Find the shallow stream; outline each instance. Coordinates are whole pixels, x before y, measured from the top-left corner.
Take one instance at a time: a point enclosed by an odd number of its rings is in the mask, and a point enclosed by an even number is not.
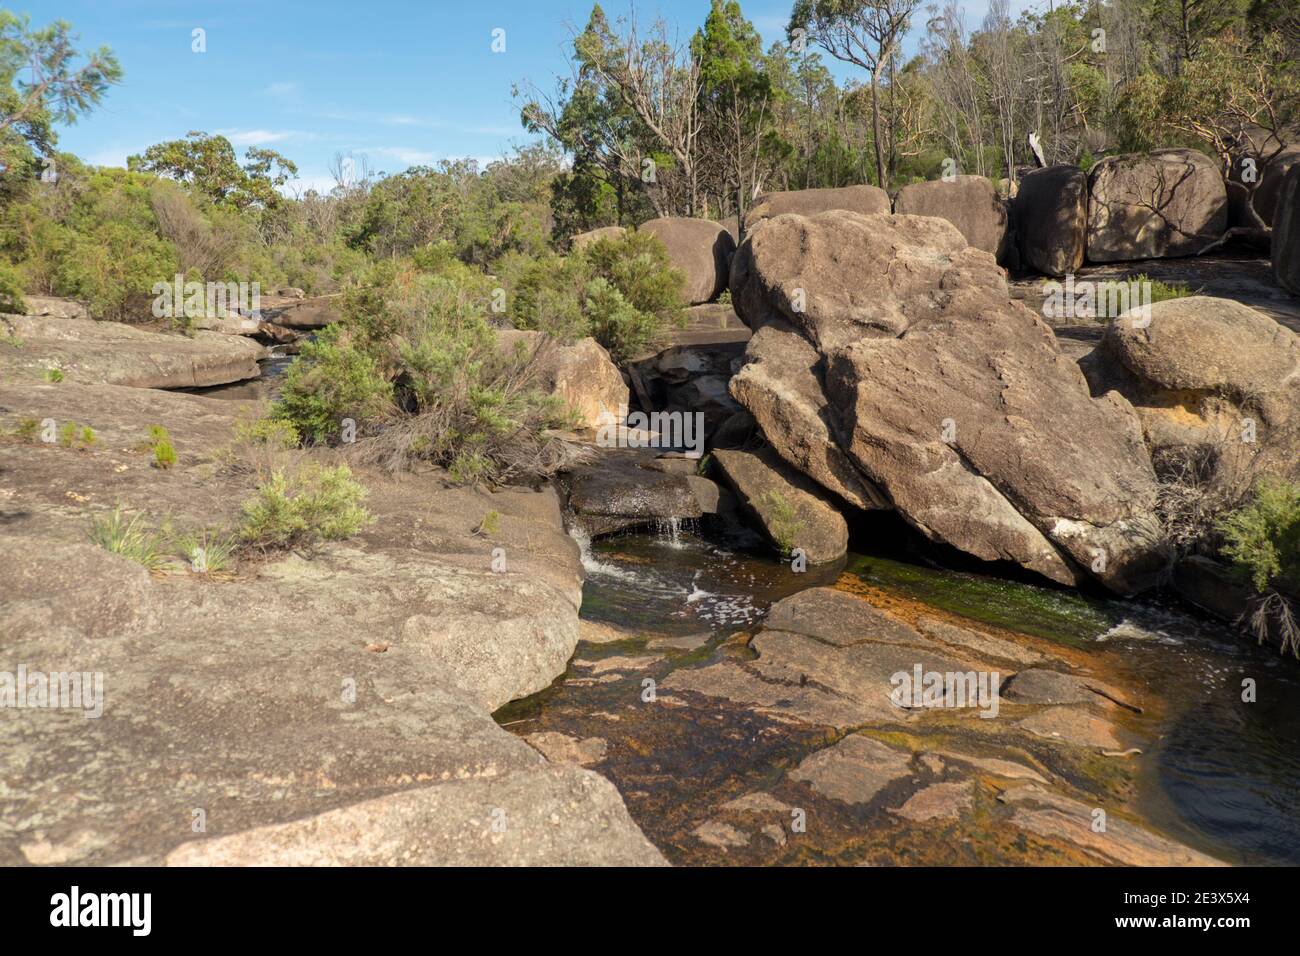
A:
[[[1229,629],[1174,604],[1115,600],[853,553],[844,569],[793,574],[788,567],[764,556],[724,548],[674,527],[657,534],[629,534],[586,545],[583,619],[629,632],[628,639],[581,644],[567,672],[548,689],[497,712],[502,725],[522,736],[548,731],[604,741],[604,758],[590,765],[616,783],[637,823],[673,862],[958,863],[1037,862],[1032,850],[1000,833],[952,846],[883,845],[857,831],[882,828],[867,815],[824,811],[822,820],[843,831],[841,840],[800,847],[784,842],[757,856],[744,847],[730,853],[703,844],[692,834],[725,800],[772,785],[805,756],[838,736],[826,729],[773,720],[722,699],[676,695],[671,707],[640,707],[646,679],[662,683],[675,669],[703,666],[723,658],[753,658],[743,639],[759,627],[770,604],[804,588],[829,584],[858,593],[882,609],[927,607],[981,624],[1066,645],[1102,673],[1119,675],[1157,705],[1132,718],[1128,727],[1145,742],[1141,753],[1124,762],[1132,782],[1130,808],[1149,828],[1228,863],[1300,863],[1300,666],[1248,643]],[[1242,680],[1256,680],[1258,702],[1241,703]],[[673,648],[655,639],[688,638]]]

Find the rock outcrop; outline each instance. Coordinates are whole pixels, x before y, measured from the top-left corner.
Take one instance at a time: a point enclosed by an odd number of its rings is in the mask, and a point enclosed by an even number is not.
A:
[[[1104,158],[1090,169],[1087,256],[1092,262],[1104,262],[1193,255],[1223,235],[1228,225],[1228,200],[1223,178],[1214,162],[1199,151],[1184,149],[1165,149],[1146,154],[1133,154]]]
[[[618,238],[626,232],[626,228],[619,226],[608,226],[594,229],[575,235],[571,241],[571,248],[579,250],[592,243],[602,239],[613,239]]]
[[[297,296],[262,296],[260,310],[264,319],[278,325],[300,330],[308,330],[322,328],[341,319],[342,298],[340,294],[328,294],[309,297]]]
[[[741,504],[756,520],[767,536],[784,556],[801,551],[809,564],[822,564],[842,558],[847,553],[848,533],[845,519],[821,489],[787,465],[768,448],[756,452],[718,449],[712,454],[727,483],[734,489]]]
[[[866,215],[892,212],[889,194],[879,187],[868,185],[853,186],[769,192],[759,196],[745,217],[745,232],[747,237],[759,222],[785,214],[809,216],[832,210],[848,210]]]
[[[842,459],[820,452],[831,439],[864,480],[925,535],[988,561],[1012,561],[1061,583],[1075,583],[1082,568],[1121,593],[1148,586],[1156,569],[1148,545],[1157,486],[1136,413],[1118,393],[1094,399],[1078,366],[1060,351],[1050,328],[1023,306],[1010,300],[1004,276],[991,255],[969,247],[955,227],[940,219],[831,212],[814,217],[778,216],[752,235],[737,254],[747,278],[740,315],[765,330],[780,317],[805,338],[825,365],[822,402],[806,354],[789,371],[805,426],[803,448],[790,438],[794,429],[778,421],[771,441],[790,460],[807,459],[809,475],[823,477],[842,496],[846,484],[833,476]],[[749,390],[742,370],[734,394],[757,418],[772,421],[769,387]],[[824,413],[830,420],[823,430],[813,424]]]
[[[1070,165],[1058,165],[1029,172],[1022,178],[1013,205],[1015,235],[1021,262],[1044,274],[1058,278],[1077,271],[1084,263],[1088,218],[1088,177],[1081,169]]]
[[[497,333],[499,346],[506,349],[525,348],[533,357],[540,390],[561,398],[577,417],[579,427],[597,428],[611,420],[621,420],[622,411],[628,407],[629,392],[620,372],[605,349],[589,336],[568,344],[562,344],[540,332],[517,330],[502,330]]]
[[[1265,314],[1232,300],[1194,295],[1155,303],[1147,315],[1136,311],[1121,317],[1108,327],[1098,352],[1083,363],[1096,391],[1116,387],[1135,405],[1152,452],[1213,466],[1220,479],[1237,488],[1262,473],[1300,478],[1300,337]]]
[[[1274,276],[1279,284],[1293,294],[1300,296],[1300,163],[1296,163],[1288,172],[1282,185],[1274,216],[1271,259]]]
[[[0,319],[0,328],[8,328],[8,339],[0,343],[0,368],[7,379],[39,381],[55,368],[67,381],[165,389],[213,386],[259,377],[258,361],[269,354],[264,347],[248,338],[201,330],[189,335],[162,333],[120,323],[50,316],[5,316]]]
[[[0,384],[0,637],[10,658],[34,671],[102,674],[102,716],[92,720],[68,709],[9,709],[0,728],[0,773],[6,785],[0,820],[0,862],[7,864],[652,864],[663,860],[632,823],[612,785],[586,769],[557,766],[497,725],[489,713],[511,699],[540,690],[562,672],[577,643],[581,577],[578,548],[563,531],[558,496],[551,490],[514,489],[492,494],[443,486],[436,471],[400,482],[360,471],[375,522],[352,539],[320,545],[307,554],[280,554],[218,574],[194,574],[183,554],[168,572],[154,573],[89,541],[91,522],[118,504],[154,528],[167,517],[176,529],[228,533],[256,482],[246,469],[228,465],[235,422],[259,412],[258,404],[67,380],[57,385]],[[17,421],[46,417],[90,425],[98,437],[89,447],[70,448],[12,435]],[[154,469],[141,441],[151,423],[167,427],[180,456],[172,470]],[[491,532],[481,529],[488,512],[496,513]],[[494,548],[507,560],[493,570]]]
[[[1006,202],[999,197],[992,181],[982,176],[962,174],[947,180],[943,179],[911,184],[901,188],[895,197],[893,212],[902,215],[932,216],[945,219],[957,227],[970,246],[995,255],[1001,262],[1005,257],[1008,238],[1008,215]]]
[[[1275,226],[1277,213],[1282,192],[1287,176],[1292,169],[1300,165],[1300,144],[1294,144],[1285,147],[1258,169],[1259,180],[1250,196],[1251,205],[1261,221],[1268,226]]]
[[[755,332],[746,348],[743,368],[730,380],[731,395],[750,412],[768,442],[785,461],[851,505],[863,509],[889,508],[887,500],[857,469],[839,443],[839,436],[832,431],[837,426],[826,399],[824,381],[824,360],[812,344],[781,318],[774,318]]]
[[[707,220],[676,217],[649,220],[637,229],[655,236],[664,244],[673,267],[683,272],[686,278],[683,290],[686,302],[693,305],[712,301],[726,288],[732,256],[735,250],[735,240],[723,225]]]

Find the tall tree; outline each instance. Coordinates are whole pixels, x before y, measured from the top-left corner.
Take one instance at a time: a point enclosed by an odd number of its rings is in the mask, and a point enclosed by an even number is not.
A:
[[[761,186],[762,145],[771,119],[771,85],[765,72],[760,37],[735,0],[714,0],[704,26],[693,39],[691,49],[701,76],[701,110],[705,139],[720,168],[722,188],[732,193],[742,236],[746,207]]]
[[[889,188],[889,169],[881,123],[880,86],[885,71],[899,51],[902,39],[910,27],[911,17],[921,0],[796,0],[787,30],[791,39],[803,37],[820,46],[837,59],[854,64],[868,71],[871,96],[872,127],[877,181],[882,188]]]

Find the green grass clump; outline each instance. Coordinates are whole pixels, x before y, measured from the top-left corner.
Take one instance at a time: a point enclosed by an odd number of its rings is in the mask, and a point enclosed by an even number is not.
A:
[[[129,518],[119,504],[108,516],[92,518],[90,537],[93,542],[108,551],[135,561],[150,570],[159,570],[166,566],[168,559],[164,536],[147,525],[142,515],[137,513]]]
[[[489,510],[484,516],[474,533],[481,536],[493,536],[499,533],[500,529],[500,514],[495,510]]]
[[[277,469],[243,506],[243,521],[238,537],[247,545],[264,551],[312,545],[319,540],[342,540],[354,535],[373,519],[361,503],[368,492],[353,477],[347,466],[327,467],[312,463],[291,472]]]
[[[40,428],[40,421],[34,418],[27,417],[20,420],[14,431],[15,436],[23,441],[30,442],[34,442],[38,439]]]
[[[1131,281],[1139,283],[1149,283],[1151,292],[1151,304],[1166,300],[1187,297],[1195,294],[1185,283],[1167,283],[1150,277],[1144,273],[1132,277]]]
[[[782,552],[787,554],[794,550],[797,537],[803,529],[804,525],[796,510],[786,497],[778,491],[769,491],[761,499],[762,508],[765,512],[767,529]]]
[[[45,381],[49,383],[58,383],[64,381],[64,375],[61,369],[57,367],[51,367],[46,369],[43,376]]]
[[[150,448],[152,453],[154,466],[163,470],[167,470],[173,467],[177,461],[177,455],[173,444],[166,428],[160,425],[150,425],[148,431]]]
[[[174,548],[195,574],[221,574],[230,572],[233,568],[239,543],[234,535],[208,529],[178,533],[173,536]]]

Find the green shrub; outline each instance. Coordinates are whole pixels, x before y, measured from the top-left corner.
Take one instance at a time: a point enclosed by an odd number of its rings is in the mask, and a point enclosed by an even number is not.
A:
[[[90,536],[92,542],[109,551],[135,561],[150,570],[161,570],[168,562],[163,536],[156,531],[148,527],[141,514],[137,513],[128,519],[120,504],[108,516],[92,518]]]
[[[40,421],[34,418],[27,417],[20,420],[14,431],[15,436],[23,441],[30,442],[35,442],[38,437],[40,429]]]
[[[346,325],[328,327],[314,342],[305,342],[299,355],[290,366],[273,415],[291,423],[305,438],[321,444],[338,435],[344,418],[351,418],[359,423],[380,416],[392,402],[393,386],[384,374],[374,351],[358,344],[346,330]]]
[[[167,470],[173,467],[177,461],[177,455],[173,444],[165,427],[160,425],[151,425],[148,430],[150,447],[152,453],[154,466],[162,470]]]
[[[495,266],[509,293],[509,316],[516,328],[544,331],[565,342],[590,334],[619,361],[631,358],[660,343],[670,327],[684,325],[682,273],[672,268],[662,242],[652,235],[628,230],[619,237],[601,239],[563,258],[551,255],[533,260],[510,256]]]
[[[0,258],[0,312],[21,314],[25,312],[26,306],[23,296],[23,279],[15,267]],[[0,335],[0,341],[4,341],[4,336]]]
[[[313,462],[292,471],[276,471],[243,506],[243,520],[238,536],[246,545],[262,550],[309,546],[320,540],[343,540],[353,535],[373,519],[361,504],[367,492],[353,477],[347,466],[326,467]]]
[[[476,484],[551,473],[563,458],[559,439],[544,435],[547,429],[571,423],[561,400],[537,392],[534,356],[522,345],[514,350],[500,348],[487,314],[486,277],[467,282],[446,276],[376,268],[365,285],[350,296],[344,319],[295,361],[274,413],[311,438],[332,434],[343,416],[356,419],[359,427],[355,455],[397,471],[422,458],[447,468],[455,482]]]
[[[1300,594],[1300,484],[1276,479],[1266,479],[1260,482],[1250,503],[1225,515],[1217,525],[1225,540],[1221,551],[1250,582],[1259,594],[1271,588],[1281,588]]]
[[[45,370],[43,377],[46,382],[56,384],[64,381],[64,374],[60,368],[56,367],[50,367]]]

